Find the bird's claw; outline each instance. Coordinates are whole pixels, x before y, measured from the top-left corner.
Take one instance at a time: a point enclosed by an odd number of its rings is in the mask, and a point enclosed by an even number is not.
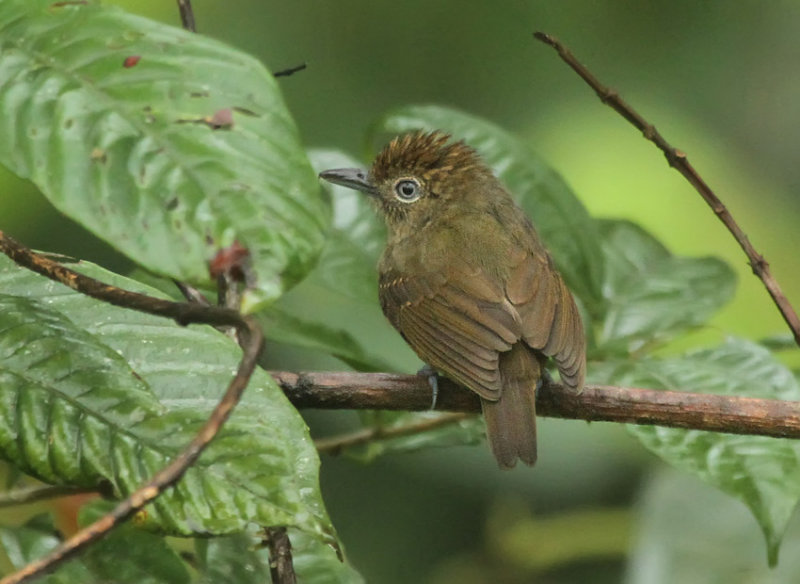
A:
[[[432,397],[431,410],[435,410],[438,396],[438,373],[431,366],[426,364],[416,373],[418,375],[426,377],[432,391]]]

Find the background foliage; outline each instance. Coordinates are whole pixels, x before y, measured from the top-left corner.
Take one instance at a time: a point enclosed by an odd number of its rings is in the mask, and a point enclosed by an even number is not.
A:
[[[597,101],[545,48],[532,43],[530,31],[541,28],[562,38],[598,73],[647,115],[702,170],[767,257],[790,298],[800,297],[794,253],[800,242],[793,224],[800,204],[788,194],[800,180],[791,145],[800,121],[796,107],[800,77],[771,64],[797,55],[800,14],[794,6],[742,3],[732,6],[680,3],[639,9],[608,3],[577,3],[567,6],[517,2],[498,7],[460,3],[373,5],[240,2],[234,6],[198,1],[195,5],[200,31],[254,54],[274,70],[308,60],[311,68],[279,84],[304,143],[329,149],[311,157],[319,168],[346,154],[363,164],[388,133],[416,124],[449,127],[480,145],[520,196],[532,199],[530,209],[596,325],[593,335],[593,380],[747,393],[797,399],[795,375],[760,346],[728,335],[756,340],[783,330],[781,321],[729,236],[686,184],[665,166],[661,156]],[[385,445],[366,454],[375,462],[365,467],[343,459],[324,459],[321,489],[352,562],[372,582],[527,581],[544,571],[549,581],[619,581],[624,572],[630,582],[669,581],[670,568],[693,559],[710,573],[744,577],[766,570],[762,543],[739,534],[759,528],[724,496],[683,475],[668,474],[617,426],[543,420],[541,461],[534,471],[497,472],[485,448],[428,449],[424,446],[475,441],[476,425]],[[382,233],[359,198],[334,192],[333,226],[316,269],[264,316],[274,338],[295,346],[271,346],[270,365],[277,368],[340,368],[345,365],[413,371],[418,362],[379,315],[369,271]],[[772,555],[796,502],[797,447],[775,440],[747,441],[656,429],[634,430],[650,450],[745,500],[759,519]],[[51,209],[30,185],[2,175],[1,228],[32,245],[95,260],[122,272],[128,264]],[[262,270],[283,275],[281,261],[298,269],[284,280],[292,284],[308,269],[320,244],[327,211],[291,130],[296,165],[284,178],[304,185],[311,218],[296,241],[319,240],[290,259],[270,260]],[[571,216],[584,222],[578,238],[570,238],[543,213],[541,185],[525,177],[546,177],[543,188],[557,188],[559,205],[571,200],[571,191],[550,168],[557,169],[592,216],[629,218],[635,222],[587,222],[576,199]],[[197,544],[200,577],[238,567],[224,559],[252,548],[250,539],[240,536]],[[51,546],[52,528],[37,518],[24,529],[0,533],[11,563]],[[335,574],[315,542],[294,533],[302,565],[345,582],[358,577],[349,571]],[[376,418],[345,413],[307,416],[320,435]],[[790,525],[778,570],[763,577],[791,583],[797,540],[796,521]],[[177,24],[177,11],[170,2],[124,2],[129,10]],[[190,577],[169,547],[161,549],[158,574],[180,582]],[[247,60],[253,91],[282,101],[267,73]],[[76,578],[103,573],[102,556],[71,566]],[[726,259],[740,275],[735,300],[705,324],[735,289],[730,268],[709,254]],[[512,552],[522,541],[545,550],[524,562]],[[440,109],[406,107],[419,102],[456,106],[470,117]],[[233,155],[208,166],[212,171],[243,164]],[[264,289],[262,298],[278,295],[284,284],[280,278]],[[155,247],[142,263],[175,258]],[[2,115],[6,125],[19,112],[5,100]],[[409,415],[378,417],[382,423],[405,423]],[[78,213],[79,220],[101,236],[99,224]],[[58,321],[50,306],[30,308]],[[474,114],[512,130],[511,137]],[[234,89],[227,71],[218,88]],[[246,214],[255,238],[261,225]],[[223,240],[231,235],[224,225],[215,227]],[[416,454],[374,457],[394,450]],[[253,574],[264,567],[253,553]],[[165,32],[166,38],[187,38],[182,32]],[[224,185],[225,172],[210,181]],[[7,282],[1,291],[16,294]]]

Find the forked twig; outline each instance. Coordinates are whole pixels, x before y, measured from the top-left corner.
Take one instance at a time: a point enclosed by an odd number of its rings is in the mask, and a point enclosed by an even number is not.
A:
[[[800,319],[772,274],[765,258],[754,249],[747,236],[734,219],[727,208],[697,172],[689,162],[686,154],[670,145],[653,126],[620,97],[616,91],[603,85],[562,43],[552,36],[542,32],[534,32],[534,38],[554,48],[562,60],[568,65],[595,91],[602,102],[616,111],[629,122],[642,132],[645,138],[653,143],[664,153],[669,165],[681,173],[703,198],[734,237],[747,256],[753,273],[760,278],[794,336],[796,344],[800,347]]]
[[[18,571],[0,580],[0,584],[17,584],[30,581],[50,571],[88,545],[106,535],[109,531],[134,514],[179,480],[220,430],[238,402],[256,366],[263,344],[263,335],[256,321],[250,317],[242,317],[237,311],[216,307],[172,302],[113,287],[69,269],[42,255],[35,253],[0,232],[0,249],[18,264],[91,297],[119,306],[173,319],[180,324],[199,323],[236,327],[243,344],[243,355],[236,373],[224,395],[194,439],[172,462],[160,471],[147,483],[121,502],[109,513],[77,533],[44,557],[29,564]]]

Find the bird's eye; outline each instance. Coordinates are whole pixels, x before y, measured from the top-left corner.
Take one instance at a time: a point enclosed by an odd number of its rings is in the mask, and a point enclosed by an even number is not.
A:
[[[397,181],[394,186],[395,194],[400,201],[407,203],[413,202],[420,198],[422,194],[422,187],[416,179],[405,178]]]

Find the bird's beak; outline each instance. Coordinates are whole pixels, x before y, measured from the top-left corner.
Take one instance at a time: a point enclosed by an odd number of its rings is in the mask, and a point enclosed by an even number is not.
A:
[[[369,182],[366,172],[360,169],[344,168],[346,169],[337,169],[327,170],[320,173],[319,177],[331,183],[361,191],[370,195],[377,195],[376,187]]]

